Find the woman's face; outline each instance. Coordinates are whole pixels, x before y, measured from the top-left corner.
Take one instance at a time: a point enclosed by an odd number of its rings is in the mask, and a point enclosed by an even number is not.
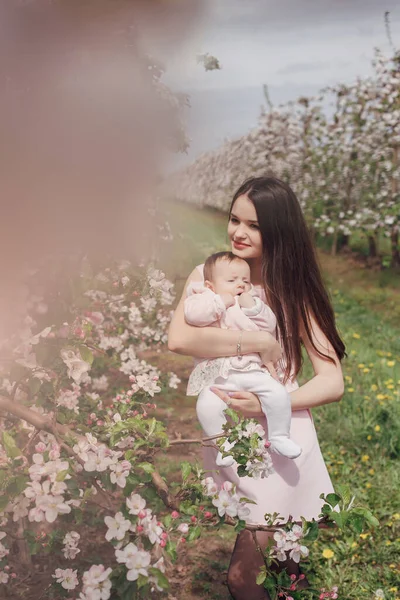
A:
[[[262,256],[262,240],[255,208],[253,204],[245,194],[238,197],[233,205],[228,226],[228,234],[231,244],[232,253],[244,259],[258,258]]]

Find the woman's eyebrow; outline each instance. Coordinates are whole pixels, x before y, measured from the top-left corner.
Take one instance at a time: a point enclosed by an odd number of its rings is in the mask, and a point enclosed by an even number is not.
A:
[[[258,220],[246,220],[247,222],[252,223],[258,223]],[[238,221],[239,219],[232,211],[231,213],[231,217],[233,217],[237,219]]]

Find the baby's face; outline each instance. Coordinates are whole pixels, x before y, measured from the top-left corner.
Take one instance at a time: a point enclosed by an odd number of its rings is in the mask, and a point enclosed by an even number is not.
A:
[[[214,265],[213,274],[213,282],[212,280],[213,291],[218,294],[231,294],[234,296],[250,291],[251,287],[250,278],[250,266],[243,260],[234,260],[230,262],[226,260],[220,260]]]

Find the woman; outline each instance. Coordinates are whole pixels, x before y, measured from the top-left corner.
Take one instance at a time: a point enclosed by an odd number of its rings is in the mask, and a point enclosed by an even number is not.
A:
[[[310,410],[316,406],[340,400],[344,390],[340,361],[345,355],[345,348],[336,328],[333,310],[322,281],[314,250],[298,200],[289,186],[276,178],[258,177],[247,180],[235,193],[229,213],[228,235],[232,246],[232,252],[248,261],[251,271],[251,280],[277,317],[280,344],[267,332],[243,332],[240,353],[259,352],[265,364],[278,361],[282,357],[285,374],[284,383],[291,397],[292,411],[291,437],[304,449],[300,457],[290,461],[277,455],[272,456],[276,473],[266,479],[238,478],[233,467],[221,470],[220,475],[214,477],[218,484],[228,479],[240,486],[240,494],[256,500],[259,508],[258,521],[262,523],[265,512],[278,512],[286,518],[291,514],[297,521],[302,515],[309,519],[318,517],[321,505],[320,494],[333,492],[333,488],[321,454]],[[239,332],[211,327],[195,328],[185,323],[183,309],[186,288],[169,327],[169,350],[197,357],[235,356],[238,350]],[[242,531],[237,538],[228,572],[228,587],[235,600],[258,600],[269,598],[268,593],[254,582],[262,561],[249,531]],[[229,396],[218,390],[214,390],[226,403],[246,417],[255,417],[268,429],[257,397],[250,392],[237,392]],[[303,345],[313,365],[314,377],[299,388],[296,378],[302,364],[301,351]],[[204,465],[206,469],[215,469],[216,450],[206,447],[204,451]],[[202,280],[202,265],[194,269],[187,282]],[[257,536],[260,545],[265,547],[270,533],[258,531]],[[288,560],[283,566],[291,573],[297,573],[295,564]]]

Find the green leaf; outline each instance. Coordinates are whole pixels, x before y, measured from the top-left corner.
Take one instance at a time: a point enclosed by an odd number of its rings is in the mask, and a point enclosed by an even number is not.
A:
[[[147,473],[149,474],[154,473],[155,469],[154,465],[151,465],[153,464],[146,462],[144,462],[139,464],[136,466],[140,468],[143,470]]]
[[[2,434],[2,443],[4,447],[6,453],[9,458],[16,458],[22,455],[21,451],[17,446],[13,437],[7,432],[5,430]]]
[[[326,496],[326,502],[332,506],[333,509],[339,502],[340,502],[341,498],[340,496],[334,493],[331,493]]]
[[[82,360],[83,360],[91,365],[92,365],[94,358],[93,354],[90,349],[86,346],[84,345],[80,345],[79,348],[79,352],[81,356]]]
[[[158,569],[154,567],[150,567],[148,570],[150,574],[156,577],[158,585],[164,589],[165,590],[169,589],[169,582],[165,575]]]
[[[240,520],[236,523],[235,528],[234,528],[237,533],[239,533],[243,530],[245,529],[246,525],[246,521],[238,519]]]
[[[309,527],[307,534],[303,538],[308,541],[313,541],[317,539],[318,538],[319,530],[318,523],[316,522],[312,522],[308,523]]]
[[[266,578],[266,573],[264,570],[257,575],[256,582],[258,585],[262,585],[264,582]]]
[[[193,541],[197,539],[201,536],[201,528],[198,526],[194,526],[190,531],[188,536],[187,537],[188,541]]]
[[[181,464],[182,478],[184,482],[186,482],[191,473],[192,468],[190,463],[185,461]]]
[[[224,410],[225,415],[231,417],[231,418],[235,424],[239,423],[239,416],[236,411],[228,407],[228,408]]]
[[[69,469],[68,469],[60,471],[57,475],[56,478],[57,483],[58,482],[61,482],[65,480],[66,475],[69,473]]]

